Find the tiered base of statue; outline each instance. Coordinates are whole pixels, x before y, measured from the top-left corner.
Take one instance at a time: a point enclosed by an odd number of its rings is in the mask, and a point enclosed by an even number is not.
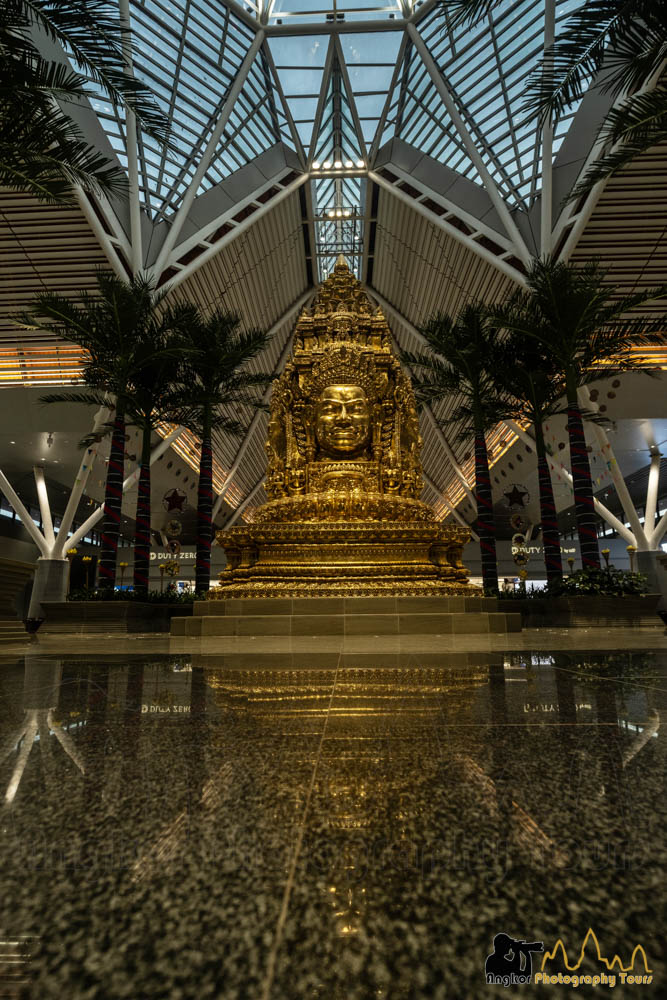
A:
[[[431,509],[412,500],[414,520],[314,521],[281,522],[267,519],[276,511],[271,503],[260,509],[258,523],[218,533],[218,540],[226,551],[228,566],[220,575],[220,586],[210,592],[209,598],[216,600],[257,597],[410,596],[430,596],[479,593],[468,582],[468,571],[461,562],[462,551],[469,534],[463,529],[434,521]]]

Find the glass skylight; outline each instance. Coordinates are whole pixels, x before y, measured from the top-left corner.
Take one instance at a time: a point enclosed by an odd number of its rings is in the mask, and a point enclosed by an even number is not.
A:
[[[147,212],[156,221],[175,213],[257,32],[263,27],[267,31],[197,194],[227,178],[278,143],[303,156],[302,170],[314,163],[352,163],[356,169],[336,179],[314,171],[313,194],[318,218],[329,210],[351,212],[356,225],[341,224],[336,231],[336,248],[345,237],[351,249],[363,240],[364,185],[360,180],[375,152],[395,136],[476,183],[482,183],[458,133],[449,118],[429,72],[403,26],[411,16],[491,175],[508,204],[526,209],[540,192],[541,138],[538,122],[523,110],[526,80],[543,52],[544,4],[535,0],[508,0],[476,27],[452,30],[439,5],[420,12],[421,4],[406,0],[243,0],[130,0],[131,22],[135,37],[135,75],[150,85],[173,124],[172,147],[167,152],[143,134],[139,146],[141,195]],[[126,164],[123,118],[99,97],[94,107],[122,163]],[[558,150],[576,108],[570,108],[555,127],[554,156]],[[556,0],[557,30],[580,2]],[[332,227],[324,220],[317,241],[323,247]]]

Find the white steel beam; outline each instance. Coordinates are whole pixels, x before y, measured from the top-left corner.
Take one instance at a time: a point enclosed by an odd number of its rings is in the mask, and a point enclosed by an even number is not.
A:
[[[141,223],[141,208],[139,188],[139,174],[136,115],[127,105],[125,115],[126,148],[128,167],[130,224],[130,265],[134,276],[143,270],[143,257]],[[130,19],[129,0],[119,0],[120,20],[126,30],[122,40],[123,56],[128,75],[133,76],[132,47],[130,32]]]
[[[422,408],[422,412],[431,425],[455,474],[461,483],[466,494],[475,506],[476,499],[471,487],[456,458],[438,422],[429,405],[425,404]],[[373,288],[369,286],[368,291],[387,314],[400,324],[404,326],[413,337],[427,350],[432,351],[432,349],[420,331],[412,324],[390,303]]]
[[[591,189],[585,199],[582,207],[578,209],[579,202],[568,202],[561,213],[553,233],[552,246],[556,246],[566,230],[571,227],[566,240],[558,256],[559,260],[566,262],[574,251],[607,183],[611,179],[608,177],[597,182]],[[604,153],[606,143],[598,137],[593,144],[580,172],[579,177],[583,177],[591,165]],[[650,92],[656,85],[662,74],[667,64],[665,59],[658,69],[633,96]],[[615,106],[623,100],[624,94],[617,101]]]
[[[453,225],[443,218],[432,212],[421,202],[409,196],[399,188],[374,171],[369,171],[369,178],[401,201],[426,218],[435,226],[441,229],[449,236],[455,239],[466,248],[471,250],[485,262],[490,264],[520,285],[526,285],[526,277],[511,264],[499,256],[493,254],[470,236],[465,234]],[[478,231],[482,231],[501,245],[503,238],[496,233],[491,234],[487,227],[475,220]],[[447,200],[434,192],[434,196],[438,198],[446,208],[450,208]],[[452,206],[451,211],[460,217],[467,215],[463,211]],[[392,171],[396,169],[392,165],[387,164]],[[513,246],[511,253],[516,256]]]
[[[374,168],[382,137],[386,124],[387,117],[390,109],[393,95],[399,75],[403,72],[403,62],[407,55],[408,35],[404,34],[401,43],[392,77],[373,141],[369,150],[368,163],[369,168]]]
[[[265,39],[262,48],[262,52],[265,58],[277,92],[281,102],[283,112],[287,120],[290,131],[302,169],[306,171],[306,156],[301,139],[295,125],[290,109],[289,104],[285,96],[270,48]]]
[[[245,433],[232,465],[224,480],[221,491],[215,502],[212,513],[213,520],[221,508],[224,497],[236,474],[250,442],[261,419],[265,415],[263,410],[258,408],[255,413]],[[309,289],[299,297],[282,315],[267,333],[270,338],[314,296],[315,292]],[[281,373],[288,359],[292,344],[292,335],[291,330],[275,367],[274,372],[275,378]],[[273,386],[270,384],[264,394],[261,402],[267,404],[270,398]]]
[[[407,31],[426,68],[430,78],[436,88],[472,162],[475,166],[500,219],[514,247],[516,255],[528,266],[531,260],[531,256],[502,195],[487,168],[476,144],[469,133],[439,69],[414,24],[408,22]]]
[[[114,241],[109,236],[101,224],[86,195],[81,188],[75,186],[72,191],[83,213],[116,275],[123,280],[127,280],[128,276],[118,255]]]
[[[307,160],[307,166],[310,171],[316,155],[317,143],[328,92],[328,88],[332,70],[334,51],[335,51],[332,37],[329,42],[329,44],[323,70],[320,92],[313,122],[313,126]]]
[[[435,492],[440,496],[442,502],[452,516],[464,527],[470,531],[471,538],[478,543],[479,537],[476,533],[455,507],[451,505],[437,485],[434,482],[422,469],[422,476],[426,484]]]
[[[260,28],[255,37],[236,76],[221,112],[200,157],[195,171],[172,222],[152,271],[153,276],[156,280],[165,268],[185,222],[195,197],[199,189],[236,102],[242,91],[243,87],[264,39],[264,30]]]
[[[594,507],[596,512],[622,537],[631,545],[638,545],[634,534],[600,502],[594,497]],[[535,440],[519,424],[512,420],[506,420],[504,424],[535,451]],[[548,462],[552,470],[564,476],[571,486],[573,483],[572,473],[560,462],[555,461],[552,456],[547,456]]]
[[[302,174],[295,179],[269,201],[262,205],[247,218],[238,223],[224,236],[212,244],[197,236],[189,237],[187,243],[174,250],[174,255],[182,256],[186,251],[185,247],[191,247],[199,243],[205,245],[206,249],[197,257],[185,265],[180,265],[176,262],[168,263],[167,267],[180,268],[161,288],[172,290],[188,278],[241,234],[251,227],[257,221],[269,213],[284,200],[290,196],[309,179],[309,174]],[[236,205],[225,216],[207,225],[204,230],[208,233],[223,224],[224,219],[238,213],[240,207]],[[270,182],[262,187],[271,187]],[[162,273],[162,268],[157,277]],[[255,200],[251,198],[247,201]]]
[[[552,210],[553,188],[552,183],[553,169],[552,165],[553,157],[553,117],[550,111],[542,129],[542,172],[541,195],[541,231],[540,246],[541,254],[544,258],[551,253],[552,239]],[[544,50],[545,60],[545,68],[550,64],[551,60],[547,63],[547,52],[554,43],[555,37],[555,0],[545,0]]]
[[[351,86],[346,63],[339,36],[335,36],[333,40],[340,68],[342,78],[349,104],[361,156],[366,163],[368,162],[366,145],[353,91]]]
[[[255,485],[251,491],[244,500],[234,512],[224,526],[222,530],[226,530],[233,526],[233,525],[252,501],[266,480],[264,475]]]

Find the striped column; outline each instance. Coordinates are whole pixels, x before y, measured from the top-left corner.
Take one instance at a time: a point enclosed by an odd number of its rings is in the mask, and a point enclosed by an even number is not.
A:
[[[212,477],[212,459],[211,436],[205,436],[202,441],[200,463],[198,493],[197,522],[197,536],[195,586],[197,592],[207,592],[210,585],[212,529],[213,488]]]
[[[483,434],[476,434],[475,439],[475,489],[477,508],[477,526],[481,552],[482,574],[484,590],[497,591],[498,583],[497,563],[492,491],[485,438]]]
[[[583,568],[600,568],[600,561],[597,531],[597,519],[595,515],[591,476],[583,423],[580,408],[574,405],[568,405],[567,414],[575,508],[582,564]]]
[[[101,539],[101,552],[99,562],[99,587],[113,589],[115,585],[118,543],[122,506],[122,491],[124,471],[125,437],[125,415],[116,413],[114,421],[107,473]]]

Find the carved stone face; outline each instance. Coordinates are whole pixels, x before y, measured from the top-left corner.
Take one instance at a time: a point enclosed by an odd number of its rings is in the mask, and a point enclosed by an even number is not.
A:
[[[324,389],[318,403],[316,415],[316,435],[321,448],[329,454],[349,457],[364,448],[368,441],[370,429],[370,413],[366,393],[360,386],[348,385],[333,385]]]

